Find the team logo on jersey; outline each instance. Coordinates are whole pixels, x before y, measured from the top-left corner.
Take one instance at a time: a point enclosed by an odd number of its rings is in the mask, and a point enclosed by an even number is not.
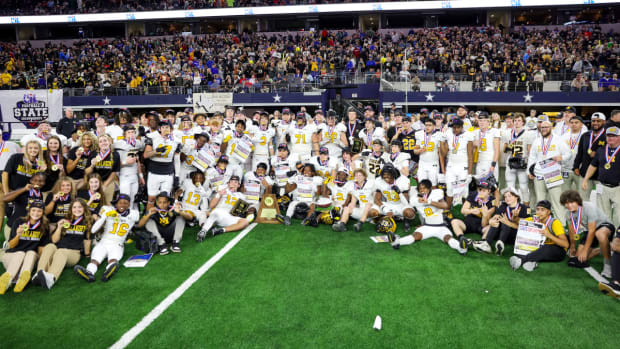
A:
[[[29,128],[36,128],[40,122],[48,119],[49,115],[49,109],[45,101],[39,101],[33,92],[28,92],[23,95],[22,100],[17,102],[13,110],[14,117],[20,121]]]

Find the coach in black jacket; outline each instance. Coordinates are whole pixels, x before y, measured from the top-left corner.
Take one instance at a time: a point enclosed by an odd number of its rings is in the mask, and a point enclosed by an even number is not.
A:
[[[578,151],[573,164],[573,170],[576,175],[584,177],[592,159],[596,153],[597,148],[606,146],[605,127],[606,116],[600,112],[592,113],[591,122],[591,130],[583,134],[579,140]],[[595,180],[590,180],[588,183],[588,190],[583,190],[579,185],[579,193],[584,198],[589,198]],[[591,178],[597,178],[596,172]]]
[[[76,121],[73,114],[73,110],[70,108],[65,108],[65,115],[58,123],[56,127],[56,132],[64,136],[68,139],[70,139],[73,131],[75,128]]]

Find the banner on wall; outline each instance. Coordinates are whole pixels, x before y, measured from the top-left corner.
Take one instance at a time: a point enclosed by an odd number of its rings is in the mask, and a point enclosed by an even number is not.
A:
[[[233,105],[233,93],[224,92],[226,93],[193,93],[193,103],[194,113],[205,113],[224,112],[227,105]]]
[[[57,122],[62,118],[63,98],[62,90],[2,90],[0,93],[1,118],[2,122],[8,122],[13,123],[13,128],[36,128],[40,122],[44,121],[53,122]]]

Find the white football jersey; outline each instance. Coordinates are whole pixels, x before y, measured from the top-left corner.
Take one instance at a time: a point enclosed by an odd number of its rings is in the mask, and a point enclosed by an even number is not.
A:
[[[365,183],[361,186],[354,182],[349,182],[350,188],[349,190],[353,197],[355,197],[358,202],[358,206],[363,207],[361,206],[369,202],[373,202],[374,198],[374,195],[376,191],[375,182],[373,179],[367,179]]]
[[[333,126],[330,126],[326,124],[321,124],[319,127],[319,132],[321,133],[321,137],[320,146],[324,146],[328,148],[330,152],[330,155],[337,155],[341,154],[341,148],[344,146],[341,141],[341,135],[343,132],[346,133],[346,127],[340,123]]]
[[[148,160],[155,162],[164,163],[173,163],[175,153],[180,151],[182,147],[180,142],[177,142],[172,135],[170,135],[164,139],[159,132],[151,132],[147,137],[145,144],[148,145],[152,145],[153,150],[156,150],[161,147],[163,148],[163,152],[152,157]]]
[[[132,228],[139,220],[139,212],[135,210],[129,210],[128,216],[121,216],[113,206],[103,206],[100,212],[101,218],[99,219],[105,219],[104,231],[101,242],[109,242],[123,244]]]
[[[139,155],[144,149],[144,144],[141,140],[135,139],[133,145],[128,142],[130,141],[122,139],[124,140],[118,141],[113,143],[114,150],[117,151],[120,157],[121,163],[125,163],[128,157],[128,154],[135,154],[136,160]],[[133,176],[138,175],[138,164],[137,162],[131,165],[121,165],[120,170],[120,176]]]
[[[224,138],[224,142],[228,142],[226,153],[231,159],[235,159],[239,163],[243,164],[247,161],[254,149],[254,144],[253,146],[252,140],[247,134],[237,135],[235,131],[233,134],[231,134]]]
[[[238,175],[241,179],[242,173],[242,169],[238,166],[229,164],[224,171],[218,168],[208,168],[206,175],[206,182],[211,190],[216,191],[220,190],[227,185],[229,180],[232,175]]]
[[[473,132],[473,138],[478,146],[478,162],[489,161],[493,161],[495,153],[494,144],[494,140],[501,138],[499,130],[494,128],[492,128],[483,133],[479,128]]]
[[[302,202],[310,203],[314,201],[314,198],[317,192],[317,188],[323,183],[323,179],[317,176],[313,177],[308,177],[301,175],[296,175],[289,178],[289,184],[296,184],[297,186],[293,193],[295,200]]]
[[[223,195],[217,194],[215,198],[219,197],[220,199],[216,205],[215,209],[224,209],[230,211],[234,207],[238,200],[246,200],[245,194],[238,192],[233,192],[227,189]]]
[[[444,195],[442,189],[435,189],[430,192],[426,198],[428,203],[420,203],[417,190],[414,188],[412,188],[410,194],[410,201],[411,205],[415,208],[423,224],[431,224],[435,225],[444,223],[443,214],[443,210],[434,206],[430,205],[430,202],[439,202],[444,199]]]
[[[398,204],[407,204],[406,198],[404,198],[402,194],[409,191],[410,184],[408,178],[401,176],[391,185],[389,185],[381,178],[375,179],[376,191],[381,192],[382,196],[382,202],[395,205]],[[396,186],[399,190],[399,192],[395,191]]]
[[[191,128],[187,130],[174,130],[173,133],[175,140],[185,146],[190,140],[194,140],[194,134],[197,133],[202,133],[202,131],[198,132],[194,132],[197,131]]]
[[[310,163],[314,165],[316,171],[316,175],[323,178],[327,178],[331,176],[333,170],[335,170],[337,165],[337,161],[334,157],[329,157],[327,161],[323,163],[320,160],[318,156],[310,158]]]
[[[294,156],[290,156],[285,159],[281,159],[277,156],[270,159],[272,167],[275,173],[276,179],[276,183],[280,186],[285,186],[289,179],[288,172],[292,171],[296,171],[296,165],[299,158],[295,158]]]
[[[423,130],[416,132],[415,136],[416,140],[416,144],[423,148],[427,150],[419,155],[419,163],[425,162],[424,163],[438,164],[439,158],[439,151],[440,143],[445,140],[445,135],[442,133],[437,131],[433,132],[429,135]]]
[[[266,157],[270,155],[269,150],[272,145],[272,140],[275,136],[275,132],[273,128],[268,128],[263,130],[258,127],[253,135],[252,140],[254,147],[254,156],[264,156]]]
[[[383,128],[379,127],[374,129],[373,130],[373,131],[369,133],[367,129],[362,129],[359,134],[359,138],[361,138],[365,146],[370,149],[372,145],[372,142],[377,139],[381,140],[384,145],[386,143],[385,138],[385,131]]]
[[[411,158],[409,153],[403,152],[393,154],[383,153],[382,157],[385,163],[392,163],[396,169],[400,171],[403,167],[409,167],[409,161]]]
[[[291,153],[296,153],[302,155],[310,155],[312,151],[312,136],[317,132],[317,128],[315,124],[309,124],[299,129],[295,124],[290,126],[287,132],[289,134],[291,143]]]
[[[282,120],[277,120],[276,126],[277,144],[286,143],[285,136],[288,130],[291,126],[291,122],[285,122]]]
[[[347,182],[341,186],[337,184],[332,180],[327,184],[327,188],[330,190],[332,202],[333,206],[343,207],[344,204],[350,191],[351,186],[349,184],[352,182]]]
[[[448,164],[461,164],[467,167],[468,159],[468,155],[467,148],[468,142],[473,141],[473,132],[462,132],[459,136],[454,135],[453,131],[450,127],[446,133],[445,143],[446,141],[449,149],[448,156]]]
[[[202,185],[196,185],[189,180],[184,181],[182,188],[183,192],[182,199],[182,206],[184,210],[197,211],[204,211],[208,209],[208,199],[209,193],[207,189]]]
[[[378,176],[379,172],[386,162],[385,158],[382,155],[386,153],[376,154],[373,152],[366,151],[361,153],[364,160],[364,169],[366,172],[369,179],[373,179]]]

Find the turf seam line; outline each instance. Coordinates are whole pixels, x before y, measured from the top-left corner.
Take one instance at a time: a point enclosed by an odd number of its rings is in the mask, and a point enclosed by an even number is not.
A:
[[[230,241],[220,250],[206,262],[187,279],[174,291],[170,294],[152,310],[145,316],[133,327],[128,331],[115,343],[109,348],[114,349],[121,349],[126,347],[145,329],[154,321],[171,305],[179,298],[197,281],[216,263],[253,229],[258,224],[254,223],[247,227]]]

